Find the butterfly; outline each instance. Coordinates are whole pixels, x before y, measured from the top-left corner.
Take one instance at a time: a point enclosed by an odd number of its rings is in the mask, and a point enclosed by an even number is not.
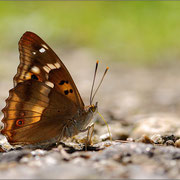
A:
[[[11,145],[42,145],[52,143],[59,141],[63,138],[71,137],[81,132],[88,130],[92,121],[93,117],[97,111],[97,104],[92,104],[93,99],[92,94],[98,62],[97,62],[94,76],[93,85],[91,91],[90,102],[90,106],[85,106],[76,86],[69,72],[63,63],[55,53],[39,36],[32,32],[26,31],[20,39],[19,43],[20,61],[16,74],[13,79],[14,83],[14,87],[9,92],[9,96],[6,100],[6,107],[1,111],[5,114],[2,120],[4,126],[1,132],[7,139]],[[107,67],[104,76],[108,69]]]

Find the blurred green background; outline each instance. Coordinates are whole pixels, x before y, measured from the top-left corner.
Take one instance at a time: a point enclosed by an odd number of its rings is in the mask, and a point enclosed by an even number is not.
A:
[[[172,61],[180,59],[180,2],[154,1],[127,1],[112,2],[108,1],[88,1],[84,2],[80,1],[56,1],[36,2],[32,1],[24,2],[20,1],[16,2],[4,2],[0,2],[0,52],[4,51],[8,52],[17,50],[17,43],[22,34],[28,30],[36,33],[52,46],[52,44],[59,48],[68,49],[85,48],[102,58],[103,58],[113,61],[123,61],[131,64],[146,65]]]

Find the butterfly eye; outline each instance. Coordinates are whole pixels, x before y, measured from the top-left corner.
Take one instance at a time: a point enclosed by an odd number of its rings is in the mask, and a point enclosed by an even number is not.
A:
[[[94,112],[96,111],[97,107],[98,106],[92,105],[91,104],[90,109],[93,113]]]
[[[18,119],[16,122],[17,127],[18,126],[22,126],[24,124],[24,120],[22,119]]]

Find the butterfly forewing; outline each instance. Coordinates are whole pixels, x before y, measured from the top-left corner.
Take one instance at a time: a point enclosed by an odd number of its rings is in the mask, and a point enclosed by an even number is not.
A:
[[[16,86],[18,83],[23,82],[29,79],[34,79],[45,83],[48,84],[48,81],[52,82],[51,86],[52,88],[55,84],[55,89],[60,93],[66,96],[77,105],[83,109],[84,105],[76,86],[72,78],[67,69],[62,62],[54,52],[40,37],[35,34],[31,32],[26,32],[21,38],[19,42],[20,62],[17,73],[14,78],[14,85]]]

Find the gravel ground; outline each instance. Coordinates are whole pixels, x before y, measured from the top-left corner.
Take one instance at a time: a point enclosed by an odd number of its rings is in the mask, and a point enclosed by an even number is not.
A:
[[[80,134],[73,138],[65,140],[58,145],[54,145],[49,149],[18,149],[3,153],[0,153],[0,178],[27,178],[31,179],[38,178],[42,179],[46,178],[91,179],[127,178],[136,179],[143,178],[154,179],[161,178],[165,179],[170,178],[176,179],[180,178],[180,110],[180,72],[179,70],[180,64],[176,63],[155,65],[150,67],[136,67],[121,63],[112,62],[106,57],[101,58],[105,60],[100,61],[97,83],[107,65],[111,67],[95,99],[99,102],[99,111],[104,117],[109,125],[113,140],[109,141],[109,135],[106,127],[102,119],[98,115],[96,118],[95,128],[92,145],[88,147],[88,151],[84,151],[83,138],[85,138],[85,134]],[[89,97],[96,57],[90,54],[88,50],[82,49],[70,52],[66,52],[60,56],[71,73],[84,100],[85,104],[89,104]],[[0,108],[5,106],[4,100],[7,98],[9,89],[12,87],[12,79],[16,71],[16,67],[18,64],[18,56],[16,52],[15,55],[3,54],[0,69],[0,85],[1,89],[0,96],[1,99]],[[0,144],[8,148],[9,147],[1,135]],[[6,59],[11,59],[7,64]]]

